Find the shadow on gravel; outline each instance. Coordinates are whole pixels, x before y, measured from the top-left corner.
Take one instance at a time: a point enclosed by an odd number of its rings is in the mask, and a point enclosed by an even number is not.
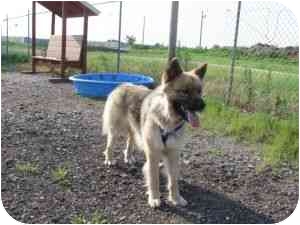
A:
[[[200,187],[189,184],[181,180],[180,185],[182,192],[182,194],[189,203],[187,207],[182,208],[178,207],[173,207],[166,204],[163,205],[160,210],[165,211],[171,212],[178,215],[182,217],[191,223],[224,223],[222,224],[231,223],[239,224],[242,223],[248,224],[257,223],[275,223],[272,219],[264,215],[259,214],[243,205],[228,198],[221,194],[202,189]]]

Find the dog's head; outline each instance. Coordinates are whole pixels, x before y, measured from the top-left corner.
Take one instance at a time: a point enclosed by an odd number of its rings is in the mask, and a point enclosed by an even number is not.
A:
[[[199,67],[188,72],[184,72],[181,67],[177,59],[173,57],[169,62],[168,66],[162,75],[162,84],[164,87],[164,92],[166,93],[168,100],[172,105],[175,112],[179,115],[185,120],[190,123],[192,127],[199,127],[199,119],[196,112],[201,112],[205,107],[205,103],[202,98],[203,85],[203,81],[207,68],[207,64],[204,64]]]

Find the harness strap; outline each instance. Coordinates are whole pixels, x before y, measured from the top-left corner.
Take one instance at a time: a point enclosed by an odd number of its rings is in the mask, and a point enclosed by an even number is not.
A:
[[[184,126],[185,122],[186,121],[183,121],[179,124],[173,129],[169,131],[165,130],[160,127],[159,126],[160,130],[161,136],[162,141],[166,147],[166,144],[168,137],[172,135],[176,135],[177,132]]]

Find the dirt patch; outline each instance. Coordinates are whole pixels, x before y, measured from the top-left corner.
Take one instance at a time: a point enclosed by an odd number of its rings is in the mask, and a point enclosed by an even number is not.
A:
[[[78,214],[89,218],[97,211],[111,223],[271,223],[281,221],[290,215],[296,206],[298,198],[298,173],[287,166],[274,173],[271,168],[266,168],[258,172],[257,167],[261,161],[256,151],[244,144],[236,143],[230,138],[219,137],[204,131],[192,132],[191,137],[182,154],[182,172],[179,189],[190,204],[185,208],[169,206],[164,200],[160,209],[152,209],[147,205],[143,178],[141,170],[144,160],[143,153],[138,153],[139,164],[128,166],[122,162],[122,154],[116,154],[118,165],[110,169],[103,165],[103,152],[106,140],[101,135],[101,117],[103,109],[103,102],[80,97],[74,94],[71,84],[50,84],[47,77],[40,75],[2,74],[1,144],[2,148],[1,154],[2,202],[8,213],[17,220],[26,223],[70,223]],[[124,147],[124,140],[120,139],[115,148],[115,153],[121,152]],[[167,195],[164,181],[161,185],[163,199]],[[53,177],[58,168],[63,168],[60,174]]]

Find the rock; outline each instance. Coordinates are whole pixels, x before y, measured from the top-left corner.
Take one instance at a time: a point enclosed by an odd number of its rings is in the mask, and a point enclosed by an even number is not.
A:
[[[123,216],[119,218],[119,221],[122,221],[126,219],[126,216]]]
[[[6,158],[5,163],[8,169],[9,168],[10,168],[14,166],[15,160],[13,159],[7,159]]]
[[[125,173],[121,173],[120,175],[123,179],[124,178],[129,176]]]
[[[184,158],[183,163],[187,165],[190,164],[190,160],[187,160],[185,159]]]
[[[251,164],[248,164],[248,168],[255,168],[255,166]]]
[[[17,176],[13,174],[9,174],[8,176],[9,180],[14,182],[18,180],[18,177]]]

